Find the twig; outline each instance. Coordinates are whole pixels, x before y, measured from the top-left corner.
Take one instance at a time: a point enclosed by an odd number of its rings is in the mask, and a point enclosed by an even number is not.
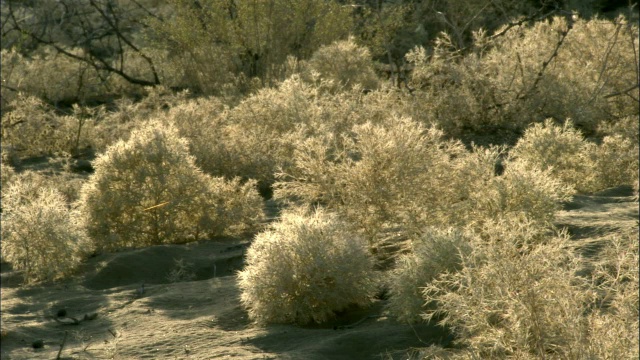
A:
[[[561,32],[561,38],[559,39],[553,52],[547,60],[542,63],[542,67],[536,76],[535,80],[530,88],[525,94],[520,96],[520,99],[524,99],[535,90],[538,84],[541,80],[546,69],[551,62],[558,56],[558,52],[560,48],[563,44],[569,32],[573,27],[573,21],[574,21],[572,17],[568,17],[567,29]]]
[[[596,86],[590,99],[589,98],[589,103],[593,102],[604,87],[607,83],[607,79],[603,80],[607,67],[611,53],[617,42],[619,35],[620,31],[622,28],[622,22],[619,22],[616,27],[612,40],[607,46],[600,71],[596,82]],[[598,89],[598,84],[602,83]]]
[[[369,319],[380,318],[384,316],[382,315],[368,315],[370,316],[366,316],[359,320],[354,323],[346,325],[340,326],[335,326],[334,329],[337,330],[347,329],[351,329],[359,325]]]
[[[167,201],[144,209],[142,210],[145,211],[151,210],[153,209],[162,207],[167,205],[171,202]]]
[[[605,95],[603,98],[607,99],[613,97],[621,95],[626,95],[630,96],[636,100],[638,100],[637,99],[627,93],[635,89],[640,87],[640,84],[636,84],[624,90],[620,91]]]
[[[508,101],[504,103],[499,103],[489,106],[484,110],[492,110],[509,104],[514,101],[523,100],[527,99],[529,95],[533,93],[536,89],[543,76],[546,69],[551,62],[558,56],[558,52],[560,48],[563,44],[569,32],[573,27],[573,23],[574,21],[572,17],[568,17],[567,29],[561,32],[561,37],[558,41],[552,53],[547,60],[543,62],[541,68],[536,75],[536,77],[531,86],[524,94],[518,95],[512,101]],[[519,59],[519,54],[515,53],[518,57]]]
[[[56,360],[60,360],[60,357],[62,352],[67,338],[68,333],[69,332],[65,331],[63,340],[62,341],[60,345],[60,348],[58,353],[56,357]]]

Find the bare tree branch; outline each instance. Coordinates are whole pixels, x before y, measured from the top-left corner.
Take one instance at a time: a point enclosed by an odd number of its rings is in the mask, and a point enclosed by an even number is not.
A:
[[[98,74],[105,71],[119,76],[131,84],[145,86],[154,86],[160,84],[158,73],[152,59],[141,51],[138,47],[125,32],[131,29],[121,22],[122,10],[116,7],[112,1],[107,0],[104,10],[96,0],[90,0],[88,4],[90,10],[76,8],[76,4],[69,4],[67,0],[59,0],[54,4],[61,12],[59,18],[54,18],[53,11],[45,14],[34,23],[26,23],[26,19],[18,18],[12,2],[7,2],[9,8],[2,26],[12,26],[9,30],[3,30],[4,34],[15,30],[38,44],[52,47],[56,52],[76,61],[90,65]],[[133,51],[145,61],[153,77],[153,81],[148,80],[134,76],[126,71],[124,58],[125,48]],[[116,51],[119,61],[114,65],[112,61],[113,52],[103,50],[112,47],[112,41],[116,42]],[[54,38],[51,34],[54,29],[68,38],[66,42]],[[79,45],[85,52],[79,55],[69,50],[69,46],[74,47]],[[101,51],[95,47],[96,42],[105,48]],[[96,18],[101,20],[96,25]],[[140,7],[139,3],[135,4]]]

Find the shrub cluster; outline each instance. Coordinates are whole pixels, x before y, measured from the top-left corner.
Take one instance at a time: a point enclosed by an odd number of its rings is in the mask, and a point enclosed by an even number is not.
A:
[[[567,184],[575,187],[577,191],[586,192],[594,191],[596,179],[594,169],[593,156],[595,145],[585,141],[580,132],[573,127],[573,122],[569,119],[561,126],[557,126],[551,119],[547,119],[543,124],[535,124],[528,128],[509,154],[514,157],[537,169],[549,170],[553,176]]]
[[[262,202],[255,188],[255,182],[240,183],[238,179],[228,182],[221,178],[213,178],[205,174],[195,166],[195,159],[189,154],[187,141],[180,137],[176,128],[156,120],[141,124],[140,128],[133,131],[128,141],[121,140],[110,146],[105,153],[99,156],[94,162],[95,172],[81,190],[79,212],[84,225],[99,250],[115,250],[126,247],[138,247],[154,244],[184,242],[255,226],[262,217]]]
[[[94,114],[85,114],[91,110],[78,106],[74,107],[74,115],[60,115],[56,113],[54,108],[35,97],[31,96],[19,95],[10,104],[11,110],[2,116],[2,141],[3,147],[10,147],[16,158],[32,156],[74,154],[90,145],[89,139],[92,139],[93,118]]]
[[[438,303],[438,308],[425,311],[425,319],[442,316],[441,324],[449,326],[455,330],[460,344],[465,346],[481,358],[495,358],[516,357],[523,358],[552,356],[563,358],[580,358],[588,330],[583,316],[595,295],[575,273],[579,261],[566,247],[567,236],[561,235],[549,238],[543,243],[535,241],[541,228],[524,224],[519,228],[513,229],[513,223],[497,222],[485,232],[484,242],[476,244],[470,254],[463,254],[461,271],[443,274],[425,287],[424,300]]]
[[[247,265],[239,274],[239,286],[242,292],[241,301],[248,310],[249,316],[256,321],[264,323],[284,323],[293,322],[301,324],[312,322],[321,323],[333,317],[336,311],[340,311],[351,305],[366,305],[370,303],[377,289],[376,280],[377,276],[373,269],[373,263],[364,239],[349,230],[348,226],[339,219],[337,215],[318,209],[308,214],[299,210],[287,212],[268,230],[257,235],[247,253]]]
[[[342,138],[342,146],[337,146],[335,136],[315,137],[296,143],[292,166],[288,172],[279,173],[275,192],[276,198],[308,203],[321,203],[340,213],[358,228],[363,230],[375,249],[377,236],[392,228],[411,237],[421,233],[425,226],[447,227],[479,224],[488,219],[497,219],[507,214],[525,214],[529,219],[542,223],[549,223],[561,202],[570,199],[572,189],[550,176],[549,171],[529,168],[521,161],[513,159],[505,162],[504,174],[495,176],[495,167],[502,152],[500,148],[476,148],[471,153],[459,142],[444,139],[442,132],[432,128],[428,130],[409,119],[392,117],[383,125],[364,124],[353,126],[351,138]]]
[[[52,104],[60,102],[76,102],[107,93],[107,87],[100,77],[108,74],[98,74],[90,65],[72,60],[64,56],[58,56],[53,49],[45,49],[29,57],[25,57],[15,50],[9,50],[3,49],[1,54],[2,58],[2,78],[5,85],[2,89],[2,100],[1,104],[3,111],[15,99],[17,94],[24,93],[40,98]],[[82,49],[70,49],[70,54],[82,55]]]
[[[638,356],[638,336],[635,330],[638,325],[638,254],[637,229],[616,234],[605,240],[605,250],[597,256],[597,261],[588,263],[574,254],[567,243],[569,239],[564,233],[551,234],[536,224],[513,220],[496,222],[484,229],[483,234],[471,241],[472,251],[461,254],[462,266],[459,270],[442,274],[424,287],[423,302],[437,302],[437,307],[424,308],[423,316],[427,319],[439,318],[439,324],[450,326],[456,331],[458,347],[454,350],[435,346],[421,350],[419,358],[450,359],[499,358],[609,358],[632,359]],[[583,276],[585,269],[590,269],[591,278]]]
[[[442,186],[447,181],[455,181],[455,167],[453,158],[464,153],[464,147],[460,143],[443,141],[441,132],[433,128],[428,130],[409,119],[392,117],[383,125],[363,124],[352,127],[352,136],[339,143],[335,136],[316,137],[297,143],[293,158],[293,165],[288,173],[280,172],[275,194],[280,199],[295,199],[308,203],[320,202],[340,212],[359,227],[367,230],[370,241],[387,226],[401,223],[413,230],[441,218],[440,213],[449,205],[453,203],[452,198],[457,196],[455,189]]]
[[[466,56],[459,52],[450,36],[442,35],[436,40],[433,52],[429,56],[424,48],[416,48],[405,57],[414,65],[410,83],[413,89],[412,114],[415,119],[429,123],[436,122],[446,133],[458,136],[469,130],[480,132],[500,128],[522,130],[532,123],[542,121],[546,118],[563,119],[570,118],[588,135],[595,133],[601,123],[613,122],[626,116],[638,116],[637,100],[628,95],[637,78],[638,39],[637,26],[620,17],[614,21],[599,19],[590,20],[556,17],[547,21],[536,22],[532,26],[524,25],[499,28],[495,33],[500,36],[491,36],[481,30],[474,33],[473,51]]]
[[[548,171],[555,178],[583,193],[589,193],[615,186],[632,184],[636,182],[638,171],[638,141],[626,134],[614,134],[605,136],[599,145],[585,140],[578,130],[573,127],[572,121],[568,120],[561,126],[555,125],[551,119],[547,119],[543,124],[535,124],[529,127],[510,152],[511,157],[526,164],[529,168]]]
[[[640,305],[638,283],[639,285],[639,262],[638,227],[613,235],[605,242],[604,251],[600,254],[592,275],[592,280],[599,295],[596,305],[597,310],[588,315],[588,325],[593,334],[589,339],[588,353],[595,358],[605,358],[634,359],[639,357],[639,337],[637,331],[640,319],[639,312]]]
[[[602,189],[622,185],[633,185],[637,191],[640,152],[638,138],[634,141],[621,135],[612,135],[610,136],[605,136],[596,150],[594,169],[595,176],[597,177],[597,189]]]

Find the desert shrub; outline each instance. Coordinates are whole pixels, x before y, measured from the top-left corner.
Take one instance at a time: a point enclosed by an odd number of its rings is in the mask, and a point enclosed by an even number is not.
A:
[[[24,156],[36,156],[53,152],[60,149],[60,139],[56,138],[55,130],[58,125],[58,119],[54,112],[53,108],[34,96],[19,95],[10,105],[12,110],[2,116],[2,140],[3,146],[11,146],[12,150]]]
[[[595,145],[585,141],[580,132],[573,127],[573,122],[568,120],[561,126],[555,125],[551,119],[547,119],[543,124],[534,124],[526,130],[523,136],[511,150],[510,155],[536,169],[548,170],[556,178],[582,192],[590,192],[595,189],[596,176],[594,166],[593,155],[595,151]]]
[[[235,176],[256,179],[262,185],[272,185],[275,171],[287,171],[292,165],[293,144],[313,136],[332,136],[338,147],[354,125],[369,122],[378,124],[386,121],[398,106],[392,106],[398,95],[391,92],[374,92],[369,95],[363,95],[358,86],[351,90],[333,94],[322,91],[323,85],[305,83],[298,75],[294,75],[274,88],[261,90],[229,109],[224,109],[221,103],[214,99],[196,101],[197,107],[187,104],[178,106],[168,112],[168,118],[173,119],[183,135],[190,139],[193,153],[197,159],[197,163],[207,173],[228,178]]]
[[[463,256],[462,269],[457,272],[445,273],[426,286],[423,294],[425,301],[435,301],[438,305],[437,309],[425,311],[425,319],[442,316],[439,323],[453,328],[457,335],[459,344],[471,350],[481,358],[582,358],[581,350],[589,329],[583,315],[592,302],[595,293],[587,288],[586,282],[576,276],[575,272],[579,267],[579,260],[566,246],[569,237],[561,233],[548,238],[543,242],[533,239],[540,236],[541,227],[524,221],[514,232],[513,223],[496,222],[485,230],[483,241],[475,243],[472,252]]]
[[[471,250],[469,238],[459,231],[452,229],[445,230],[427,229],[422,235],[411,242],[412,246],[411,252],[401,256],[397,259],[396,268],[391,271],[388,282],[391,295],[388,306],[391,314],[401,321],[413,322],[419,320],[421,315],[425,308],[425,302],[423,298],[421,289],[442,273],[459,271],[462,266],[462,256],[467,254]]]
[[[639,261],[638,242],[638,232],[636,227],[635,229],[614,235],[608,239],[593,271],[593,281],[600,294],[598,310],[591,313],[588,317],[591,333],[586,352],[594,358],[621,359],[638,359],[639,337],[637,330],[639,325],[639,294],[638,289],[639,277],[638,265]]]
[[[312,322],[321,323],[333,317],[335,312],[342,310],[351,305],[366,305],[370,303],[377,288],[372,260],[367,250],[366,241],[350,231],[337,215],[318,209],[310,214],[293,211],[283,214],[280,220],[272,225],[270,229],[257,235],[247,253],[247,267],[239,273],[239,285],[242,292],[240,301],[248,310],[250,318],[263,323],[283,323],[294,322],[302,324]]]
[[[18,172],[12,169],[7,175],[10,176],[9,180],[9,184],[16,181],[31,184],[28,188],[34,191],[23,190],[23,195],[30,199],[34,199],[36,195],[35,190],[42,188],[48,188],[53,189],[63,196],[66,204],[71,204],[78,199],[80,190],[85,180],[82,175],[75,174],[64,171],[42,171],[26,170]],[[3,165],[3,178],[6,176],[4,172],[5,167]]]
[[[226,140],[223,134],[223,130],[226,125],[225,117],[221,116],[222,112],[226,110],[226,106],[217,98],[211,97],[183,101],[177,104],[167,111],[166,115],[162,117],[163,121],[174,124],[178,129],[181,136],[188,139],[190,152],[195,157],[196,165],[208,174],[215,176],[227,176],[231,178],[241,175],[225,172],[230,166],[226,157],[225,144]]]
[[[2,235],[2,259],[8,262],[17,270],[23,270],[25,281],[55,280],[69,275],[78,267],[81,262],[92,250],[91,243],[88,239],[85,232],[70,214],[63,195],[55,189],[47,187],[41,187],[38,182],[27,179],[16,179],[3,192]]]
[[[2,115],[2,138],[3,146],[9,146],[15,158],[48,155],[59,155],[65,153],[76,155],[83,149],[92,146],[92,142],[94,126],[94,118],[102,111],[102,107],[90,108],[74,105],[69,115],[59,115],[54,108],[35,97],[21,94],[9,104],[11,109]]]
[[[151,46],[157,49],[161,56],[157,56],[160,73],[164,75],[164,80],[176,86],[187,86],[198,92],[206,94],[220,94],[221,88],[239,78],[259,78],[261,83],[271,85],[280,80],[282,65],[290,54],[298,58],[307,58],[322,45],[330,43],[347,35],[351,24],[350,9],[334,1],[320,2],[309,0],[293,2],[279,0],[268,3],[237,3],[231,11],[227,4],[214,2],[204,3],[198,7],[178,1],[171,4],[171,21],[162,21],[150,18],[148,32]]]
[[[110,111],[102,111],[96,112],[94,116],[95,128],[90,139],[92,148],[99,152],[105,151],[108,146],[118,140],[127,140],[133,130],[141,123],[151,118],[156,118],[165,116],[167,111],[172,108],[187,101],[189,93],[187,91],[176,93],[162,86],[144,88],[142,98],[138,101],[125,97],[114,101],[114,108]]]
[[[637,176],[638,170],[638,143],[628,134],[615,134],[605,136],[599,146],[585,140],[569,119],[563,126],[554,125],[552,120],[548,119],[544,124],[536,124],[527,129],[524,135],[518,142],[511,151],[511,156],[525,162],[534,168],[548,170],[552,175],[581,192],[592,192],[606,188],[624,184],[632,184]]]
[[[610,136],[605,136],[601,143],[597,148],[595,152],[595,163],[594,170],[597,182],[596,189],[602,189],[622,185],[628,185],[637,183],[639,168],[639,146],[638,141],[634,141],[619,135],[614,135]]]
[[[451,52],[451,39],[444,35],[435,42],[434,53],[429,57],[425,49],[420,47],[414,49],[406,55],[407,60],[413,65],[414,69],[411,76],[410,87],[418,90],[407,101],[408,110],[413,118],[430,125],[435,125],[451,136],[459,137],[466,131],[480,131],[488,129],[494,129],[501,124],[506,123],[516,128],[516,124],[512,122],[505,122],[501,113],[489,110],[493,103],[495,96],[494,86],[484,70],[481,58],[470,55],[464,58],[458,52]]]
[[[638,39],[636,35],[638,27],[621,18],[611,21],[597,18],[590,20],[556,17],[550,20],[495,30],[501,36],[492,36],[481,30],[474,33],[474,45],[468,54],[460,53],[449,36],[443,34],[436,40],[433,53],[429,55],[424,49],[418,48],[406,55],[415,68],[411,77],[411,87],[417,90],[413,94],[412,115],[417,121],[436,122],[448,134],[459,135],[467,131],[495,131],[496,127],[519,131],[531,124],[548,118],[563,119],[570,118],[588,135],[594,133],[600,124],[615,121],[626,116],[638,116],[637,100],[629,94],[637,78]]]
[[[392,117],[383,125],[366,124],[353,127],[352,137],[343,139],[343,147],[337,146],[336,136],[318,136],[296,143],[292,166],[288,173],[280,172],[275,194],[280,199],[294,199],[308,203],[319,202],[345,215],[350,221],[367,230],[372,237],[387,227],[401,225],[408,234],[419,234],[424,226],[463,226],[486,219],[499,218],[501,214],[525,212],[532,219],[549,222],[562,201],[567,201],[572,190],[550,177],[548,171],[527,168],[517,161],[508,161],[504,174],[496,177],[495,168],[505,149],[497,147],[475,147],[468,152],[461,143],[444,139],[441,131],[426,128],[410,120]]]
[[[320,47],[314,54],[308,62],[306,78],[311,81],[315,78],[319,78],[331,81],[333,85],[331,90],[346,89],[351,89],[357,84],[366,89],[375,89],[378,83],[377,78],[374,72],[373,63],[368,48],[357,45],[353,37],[348,38],[350,39],[334,42],[333,44]]]
[[[341,137],[341,144],[334,135],[317,136],[296,142],[292,160],[293,165],[286,171],[278,173],[278,181],[275,185],[276,199],[312,204],[319,203],[339,213],[364,232],[375,251],[381,236],[390,230],[412,238],[427,226],[446,228],[450,226],[481,226],[484,221],[501,218],[510,214],[522,214],[531,220],[541,223],[550,223],[563,201],[569,200],[574,190],[550,176],[550,172],[525,166],[522,161],[512,159],[505,162],[504,174],[495,176],[495,168],[505,149],[498,147],[474,147],[470,152],[459,142],[444,139],[442,132],[434,128],[428,129],[417,123],[405,118],[392,117],[380,125],[367,124],[354,126],[350,135]]]
[[[448,142],[442,139],[442,133],[434,128],[428,129],[406,118],[391,117],[384,125],[365,124],[353,126],[352,136],[343,140],[343,146],[335,147],[337,136],[318,136],[298,143],[293,158],[293,165],[289,171],[279,173],[279,181],[276,185],[276,197],[283,199],[295,199],[308,203],[320,202],[338,211],[359,227],[366,230],[370,241],[388,226],[402,224],[407,231],[419,231],[425,225],[434,225],[444,218],[448,208],[457,201],[457,186],[443,185],[449,181],[457,184],[455,163],[452,159],[465,153],[464,146],[456,141]]]
[[[620,136],[628,140],[633,141],[638,139],[640,135],[640,123],[638,120],[637,116],[627,116],[611,123],[603,123],[598,129],[598,136],[602,137],[609,136]]]
[[[133,131],[129,140],[116,142],[94,161],[95,172],[81,190],[79,207],[83,222],[99,250],[115,250],[125,247],[138,247],[154,244],[184,242],[220,234],[255,225],[262,217],[262,202],[252,181],[241,184],[238,179],[228,182],[221,178],[211,178],[196,167],[194,158],[189,153],[187,140],[180,137],[175,126],[163,124],[159,119],[143,123],[139,129]]]
[[[0,189],[3,189],[7,187],[15,177],[16,176],[14,167],[8,164],[3,160],[0,164],[0,174],[1,176]]]
[[[552,224],[556,212],[561,209],[563,203],[571,200],[572,196],[575,192],[571,187],[554,178],[550,172],[531,167],[526,163],[520,160],[509,159],[505,163],[505,169],[502,175],[494,177],[488,184],[473,195],[472,208],[477,217],[469,219],[469,225],[480,224],[487,220],[497,220],[507,217],[522,217],[541,226]]]
[[[79,102],[109,92],[101,78],[107,74],[97,74],[94,68],[89,65],[58,54],[52,49],[47,48],[27,58],[23,56],[16,50],[2,50],[2,77],[6,87],[2,87],[2,109],[15,97],[16,91],[37,97],[52,104],[60,102]],[[83,50],[79,49],[69,49],[69,52],[75,55],[81,55]]]
[[[318,122],[322,110],[317,102],[318,94],[317,89],[301,81],[296,75],[280,84],[276,89],[264,89],[246,99],[235,107],[222,114],[225,125],[218,135],[221,143],[224,167],[217,169],[208,168],[225,176],[240,176],[254,179],[267,184],[273,183],[273,175],[278,167],[286,167],[291,155],[292,137],[303,136],[313,131],[312,123]],[[214,141],[208,137],[208,141]]]

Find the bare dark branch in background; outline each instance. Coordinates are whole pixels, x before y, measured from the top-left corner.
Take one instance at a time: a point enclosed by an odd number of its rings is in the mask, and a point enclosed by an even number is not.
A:
[[[146,86],[152,86],[160,84],[158,73],[152,59],[142,51],[141,47],[135,43],[132,34],[138,30],[140,17],[152,14],[151,10],[145,8],[138,2],[133,2],[131,8],[124,8],[121,2],[110,0],[92,0],[88,1],[68,0],[59,0],[55,2],[44,1],[37,6],[32,7],[22,4],[17,5],[10,1],[6,3],[6,14],[3,14],[2,34],[4,39],[12,35],[19,40],[11,41],[3,47],[19,45],[18,42],[27,39],[34,45],[50,47],[60,54],[90,66],[104,79],[104,74],[109,73],[119,76],[131,84]],[[130,72],[124,59],[127,53],[134,53],[145,61],[148,73],[153,80],[146,79]],[[82,48],[81,52],[73,51]]]

